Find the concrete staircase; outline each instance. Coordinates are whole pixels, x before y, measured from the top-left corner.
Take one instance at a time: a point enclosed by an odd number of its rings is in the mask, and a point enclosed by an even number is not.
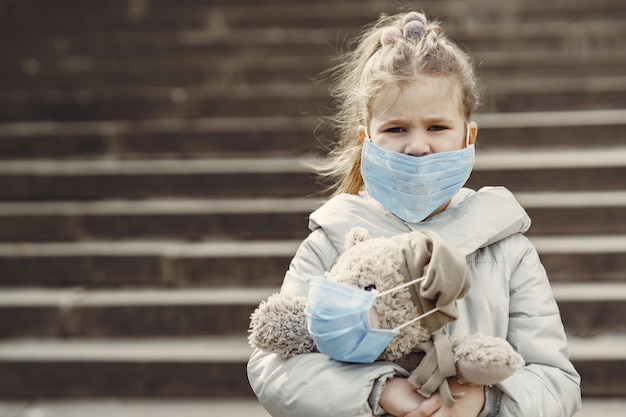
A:
[[[394,12],[386,1],[218,0],[2,0],[0,10],[0,416],[149,416],[172,415],[268,416],[255,400],[244,373],[249,350],[245,340],[249,314],[259,302],[277,289],[298,243],[306,236],[307,215],[325,200],[305,162],[324,153],[313,133],[326,134],[318,118],[329,101],[326,84],[312,84],[311,78],[330,65],[340,43],[382,12]],[[484,1],[429,0],[418,4],[431,17],[439,16],[451,37],[474,53],[486,91],[481,115],[478,159],[470,187],[504,184],[513,191],[534,220],[529,235],[537,247],[551,279],[571,343],[570,356],[583,376],[584,416],[621,416],[626,408],[626,111],[626,7],[622,0]]]

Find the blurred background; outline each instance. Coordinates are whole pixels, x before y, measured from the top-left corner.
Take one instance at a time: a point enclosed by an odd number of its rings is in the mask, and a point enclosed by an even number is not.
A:
[[[330,104],[327,83],[312,80],[332,65],[348,39],[383,12],[396,13],[398,1],[219,0],[0,0],[0,416],[268,416],[255,401],[244,371],[250,349],[245,342],[249,315],[258,302],[278,289],[295,248],[307,234],[307,215],[325,199],[305,161],[324,155],[328,131],[321,119]],[[480,130],[476,169],[469,186],[504,185],[513,191],[534,221],[529,234],[548,271],[570,340],[570,357],[583,375],[584,416],[623,416],[626,409],[626,7],[624,0],[430,0],[413,3],[430,18],[440,18],[450,37],[474,54],[485,92],[481,113],[476,117]]]

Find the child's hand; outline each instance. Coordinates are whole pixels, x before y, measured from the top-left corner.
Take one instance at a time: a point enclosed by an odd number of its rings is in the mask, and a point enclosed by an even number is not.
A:
[[[426,398],[416,392],[414,387],[405,378],[395,377],[388,380],[381,394],[379,404],[388,414],[398,417],[475,417],[479,415],[484,405],[484,390],[482,386],[460,385],[453,380],[449,380],[450,387],[453,392],[465,392],[464,396],[457,400],[456,404],[451,408],[444,406],[439,392],[434,393],[430,398]]]
[[[396,417],[419,417],[423,415],[410,413],[417,411],[422,403],[426,398],[416,392],[415,388],[409,383],[407,379],[399,377],[394,377],[387,380],[380,397],[379,404],[386,412]]]
[[[484,393],[484,389],[482,386],[468,385],[460,385],[453,380],[449,379],[450,388],[452,392],[463,392],[464,396],[458,399],[453,407],[449,408],[444,405],[438,391],[434,393],[431,397],[423,400],[417,409],[405,414],[404,417],[475,417],[479,415],[484,405],[485,400]]]

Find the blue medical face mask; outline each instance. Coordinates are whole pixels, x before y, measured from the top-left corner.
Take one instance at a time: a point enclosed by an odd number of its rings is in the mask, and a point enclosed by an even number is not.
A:
[[[470,176],[474,164],[475,152],[474,145],[469,143],[470,130],[468,125],[465,148],[453,151],[436,153],[418,157],[385,150],[375,144],[367,137],[364,142],[361,158],[361,173],[369,195],[384,206],[389,211],[406,222],[416,223],[423,220],[448,201],[460,190]]]
[[[308,323],[308,329],[319,351],[336,360],[357,363],[370,363],[375,361],[401,329],[437,311],[438,307],[393,329],[373,329],[369,320],[369,312],[377,298],[425,279],[424,277],[408,282],[381,293],[375,290],[371,291],[349,287],[342,284],[330,281],[325,276],[311,278],[309,282],[309,292],[305,313]]]

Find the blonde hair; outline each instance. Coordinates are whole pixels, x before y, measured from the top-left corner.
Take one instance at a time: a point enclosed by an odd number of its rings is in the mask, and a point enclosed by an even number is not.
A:
[[[341,63],[329,71],[334,82],[331,92],[338,110],[329,120],[338,138],[331,149],[325,162],[316,168],[321,180],[330,183],[326,190],[336,194],[344,193],[357,194],[363,185],[360,169],[360,160],[362,145],[357,131],[361,124],[367,127],[372,99],[391,86],[411,82],[420,74],[440,76],[450,76],[457,80],[461,89],[461,104],[467,121],[478,106],[479,94],[472,58],[444,35],[441,27],[437,21],[428,22],[423,14],[411,12],[389,16],[383,15],[356,39],[357,47],[345,54]],[[417,32],[408,27],[410,19],[421,22]]]

